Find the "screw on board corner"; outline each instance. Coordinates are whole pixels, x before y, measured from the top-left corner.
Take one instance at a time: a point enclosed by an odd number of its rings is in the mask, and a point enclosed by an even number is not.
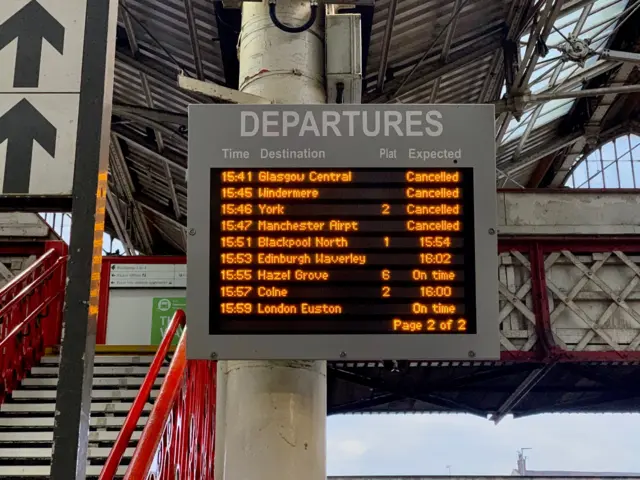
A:
[[[210,355],[210,359],[212,360],[216,360],[218,357],[218,356],[217,352],[212,352]]]
[[[494,235],[496,234],[496,230],[492,228],[491,227],[488,231],[488,232],[490,235]]]
[[[340,351],[340,356],[341,358],[345,358],[347,355],[348,354],[344,351],[342,351],[341,353]]]
[[[189,235],[194,236],[196,234],[196,230],[194,228],[190,228],[192,229],[189,229]]]
[[[474,358],[476,357],[476,353],[472,350],[468,352],[469,359],[470,358]]]

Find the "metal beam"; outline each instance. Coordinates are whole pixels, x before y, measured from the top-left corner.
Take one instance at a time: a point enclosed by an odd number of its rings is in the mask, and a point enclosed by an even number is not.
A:
[[[427,82],[424,80],[425,76],[434,80],[443,76],[454,72],[476,62],[484,56],[488,55],[500,46],[502,42],[502,26],[495,26],[492,30],[484,33],[477,38],[462,41],[461,45],[457,45],[452,48],[450,52],[449,63],[444,64],[439,61],[439,54],[431,58],[435,64],[430,69],[426,59],[419,72],[416,72],[415,79],[404,84],[400,95],[393,93],[391,101],[395,100],[400,97],[410,95],[417,90],[423,88]],[[475,54],[469,62],[462,63],[459,61],[454,62],[453,59],[459,59],[459,51],[466,51],[473,46]],[[455,64],[456,68],[446,68]]]
[[[172,140],[185,146],[189,143],[186,134],[176,129],[171,128],[162,123],[134,113],[130,113],[127,108],[123,109],[117,108],[118,112],[113,116],[128,120],[138,124],[142,127],[150,128],[163,134],[169,136]],[[114,105],[114,111],[117,109]]]
[[[497,48],[491,62],[491,67],[483,85],[481,92],[478,98],[478,103],[484,103],[489,100],[493,99],[495,95],[499,95],[502,87],[503,71],[503,63],[501,59],[504,54],[504,49]],[[515,44],[517,49],[517,41],[521,32],[521,26],[525,18],[525,15],[528,9],[529,0],[513,0],[511,4],[510,10],[506,20],[508,27],[508,31],[504,42],[510,42]],[[515,76],[515,70],[512,75]]]
[[[114,104],[113,107],[113,113],[120,116],[129,115],[129,118],[134,119],[133,115],[139,118],[146,119],[151,121],[171,123],[187,127],[188,123],[188,115],[185,113],[162,110],[149,108],[136,105]]]
[[[112,126],[112,132],[127,143],[141,150],[146,154],[161,162],[168,162],[172,165],[186,172],[187,168],[186,166],[187,162],[186,158],[181,157],[174,153],[170,153],[166,150],[161,154],[157,152],[151,143],[149,142],[142,136],[133,131],[117,126]]]
[[[161,204],[149,197],[143,194],[135,194],[135,198],[138,203],[145,209],[158,216],[169,223],[170,223],[177,228],[182,229],[186,229],[186,223],[181,220],[176,220],[170,212]]]
[[[444,64],[447,63],[458,20],[461,14],[462,0],[454,0],[453,9],[453,17],[451,22],[447,29],[440,58],[440,62]]]
[[[439,60],[443,64],[448,63],[452,43],[454,36],[458,20],[461,14],[462,0],[455,0],[453,7],[453,16],[445,34],[445,38]],[[434,82],[431,89],[429,103],[435,103],[436,101],[442,77],[438,77]]]
[[[119,0],[120,4],[122,7],[120,10],[122,17],[128,42],[132,53],[135,56],[139,50],[134,28],[132,20],[129,14],[128,4],[128,0]]]
[[[571,150],[558,167],[549,185],[556,187],[563,184],[577,161],[582,155],[588,139],[585,137],[572,146]],[[599,136],[604,119],[610,111],[618,95],[617,93],[612,93],[603,96],[595,109],[589,113],[589,118],[585,121],[585,125],[592,131],[592,135]],[[609,84],[616,84],[619,86],[624,84],[633,70],[635,65],[629,63],[624,63]]]
[[[117,48],[116,55],[116,66],[120,63],[145,74],[168,86],[174,86],[180,92],[177,82],[178,69],[168,69],[160,63],[153,59],[139,53],[135,58],[123,48]],[[211,103],[209,98],[205,96],[193,93],[183,92],[193,103]]]
[[[369,388],[379,401],[372,401],[368,408],[378,406],[374,403],[383,404],[394,400],[388,399],[385,403],[383,394],[394,395],[396,399],[417,400],[432,404],[448,410],[464,410],[470,413],[481,414],[467,406],[453,400],[444,397],[440,394],[445,391],[454,392],[459,388],[509,376],[515,373],[530,372],[539,367],[535,364],[507,365],[498,369],[494,368],[488,368],[462,375],[455,378],[433,381],[423,378],[407,385],[402,376],[396,375],[397,382],[378,377],[374,378],[354,371],[336,367],[328,367],[328,373],[329,377]]]
[[[543,105],[538,105],[535,109],[530,118],[528,119],[526,128],[519,140],[518,145],[513,155],[512,162],[517,162],[518,158],[525,147],[528,139],[531,132],[534,128],[537,121],[542,111]]]
[[[514,92],[509,93],[521,91],[526,88],[540,56],[537,46],[539,41],[546,42],[552,30],[552,28],[560,13],[565,0],[546,0],[540,21],[534,24],[525,53],[523,57],[522,63],[514,81]]]
[[[495,414],[491,415],[490,420],[497,424],[516,407],[520,404],[532,389],[550,372],[554,365],[553,363],[544,366],[529,373],[526,378],[522,381],[516,389],[500,406]]]
[[[184,90],[204,95],[219,102],[238,104],[270,104],[274,101],[259,96],[243,92],[210,82],[206,82],[189,77],[179,73],[177,78],[179,87]]]
[[[545,94],[523,95],[521,101],[526,104],[533,103],[538,103],[561,99],[568,99],[590,97],[595,97],[603,95],[636,93],[640,92],[640,84],[634,85],[626,85],[580,90],[569,92],[556,92]],[[502,99],[494,103],[496,106],[496,113],[504,113],[502,112],[513,110],[514,108],[508,99]]]
[[[604,60],[609,60],[625,62],[635,64],[640,64],[640,53],[628,52],[623,51],[611,50],[605,49],[599,57]]]
[[[541,15],[539,20],[532,25],[527,46],[518,69],[515,75],[512,87],[508,92],[508,99],[522,94],[528,88],[528,83],[537,63],[539,56],[537,45],[539,40],[546,42],[553,25],[559,14],[565,0],[545,0]],[[496,146],[499,146],[506,131],[506,124],[508,125],[511,120],[512,116],[511,110],[506,108],[501,110],[496,106],[496,114],[507,113],[502,119],[504,123],[496,139]],[[526,103],[521,103],[517,106],[522,109],[526,108]],[[516,107],[512,105],[512,110],[517,111]],[[544,2],[540,2],[541,7]]]
[[[398,0],[390,0],[388,8],[388,12],[382,44],[381,51],[381,58],[378,72],[376,88],[378,92],[382,92],[386,78],[387,68],[392,35],[398,3]]]
[[[558,91],[565,91],[574,89],[582,86],[586,82],[621,65],[621,62],[600,62],[585,70],[579,75],[573,76],[558,85],[537,93],[542,94],[552,93]]]
[[[107,192],[107,202],[106,207],[108,215],[114,226],[117,238],[121,240],[125,249],[126,255],[133,255],[135,250],[121,214],[119,204],[111,192]]]
[[[453,48],[450,54],[448,63],[443,64],[439,61],[440,55],[437,53],[423,61],[421,70],[418,73],[419,77],[416,81],[408,83],[406,86],[405,94],[430,82],[434,81],[439,77],[448,74],[466,66],[478,60],[481,56],[486,55],[500,47],[502,40],[502,30],[497,28],[488,32],[479,39],[472,43],[459,49]],[[402,78],[390,81],[386,83],[387,93],[381,95],[376,92],[365,95],[363,103],[386,103],[393,100],[392,93],[402,82]]]
[[[204,78],[203,68],[200,53],[200,49],[197,36],[197,30],[191,0],[185,0],[185,7],[191,39],[197,73],[200,78]],[[177,199],[177,195],[171,171],[167,161],[163,161],[162,164],[164,168],[167,184],[172,200],[177,220],[181,217],[180,207]],[[125,17],[125,27],[127,35],[131,48],[133,56],[137,57],[139,53],[135,33],[131,25],[131,19],[127,9],[122,10]],[[155,108],[152,93],[146,73],[139,71],[141,85],[147,106],[152,112]],[[159,128],[155,125],[154,132],[158,151],[161,155],[164,150],[163,128]],[[144,236],[151,238],[146,219],[141,213],[137,216],[145,229]],[[128,175],[128,168],[123,157],[120,166],[127,170]],[[134,202],[134,209],[138,208]],[[186,244],[186,236],[184,239]]]
[[[382,406],[393,402],[405,400],[404,397],[395,394],[383,393],[384,394],[374,395],[370,398],[363,399],[332,406],[328,406],[328,415],[332,415],[344,413],[351,413],[365,411],[369,409]]]
[[[221,55],[225,81],[225,85],[230,88],[238,88],[239,84],[239,62],[237,53],[237,49],[241,20],[241,10],[223,8],[222,2],[214,2],[214,13],[215,13],[218,36],[214,41],[218,40]]]
[[[194,58],[194,62],[197,76],[200,80],[204,80],[205,76],[201,52],[198,35],[198,31],[193,7],[192,0],[184,0],[185,12],[186,13],[188,29]]]
[[[535,151],[529,154],[525,153],[525,155],[519,158],[517,163],[509,168],[504,169],[504,171],[498,173],[498,180],[515,174],[527,168],[532,164],[545,157],[555,152],[572,144],[584,136],[584,131],[578,131],[554,141],[541,149],[535,149]]]
[[[145,217],[136,204],[133,196],[135,188],[120,145],[118,137],[112,133],[110,147],[111,151],[110,160],[110,170],[117,190],[123,194],[126,199],[125,203],[132,206],[132,215],[136,233],[140,243],[141,250],[148,254],[152,253],[153,249],[153,240]]]

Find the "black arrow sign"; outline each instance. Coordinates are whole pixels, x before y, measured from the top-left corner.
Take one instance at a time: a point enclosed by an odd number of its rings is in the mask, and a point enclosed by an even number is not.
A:
[[[44,39],[61,54],[63,54],[65,29],[56,19],[35,0],[33,0],[0,25],[0,51],[17,38],[18,42],[13,87],[18,88],[34,88],[39,86],[42,49]]]
[[[23,194],[29,193],[29,189],[34,141],[36,141],[48,152],[51,157],[55,157],[57,129],[28,101],[23,99],[3,115],[0,119],[0,144],[8,140],[5,166],[3,188],[2,193]]]

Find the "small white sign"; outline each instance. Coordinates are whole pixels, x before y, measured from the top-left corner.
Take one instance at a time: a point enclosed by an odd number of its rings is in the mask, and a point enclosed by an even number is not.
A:
[[[119,288],[182,288],[186,287],[186,265],[152,264],[112,264],[110,274],[110,287]]]

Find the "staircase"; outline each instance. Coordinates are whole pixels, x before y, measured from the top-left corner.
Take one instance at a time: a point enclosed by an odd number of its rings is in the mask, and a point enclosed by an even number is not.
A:
[[[30,373],[0,408],[0,479],[49,478],[56,392],[59,370],[59,358],[55,356],[44,356],[39,365],[32,368]],[[129,411],[147,372],[154,356],[104,355],[97,354],[95,359],[88,454],[87,479],[97,478]],[[144,407],[144,413],[138,422],[118,470],[118,479],[124,474],[151,409],[151,403],[147,402]],[[163,365],[150,396],[152,401],[156,398],[168,367]]]
[[[115,479],[198,480],[213,478],[215,437],[216,361],[187,360],[185,313],[179,310],[174,315],[164,336],[154,355],[110,355],[105,352],[118,347],[107,347],[95,356],[86,473],[86,479],[111,480]],[[62,316],[66,279],[67,247],[62,241],[47,241],[41,247],[41,256],[0,288],[0,479],[50,478],[53,443],[55,402],[59,375],[59,356],[45,354],[55,350],[62,340]],[[179,328],[183,330],[177,348],[172,355],[171,344]]]

